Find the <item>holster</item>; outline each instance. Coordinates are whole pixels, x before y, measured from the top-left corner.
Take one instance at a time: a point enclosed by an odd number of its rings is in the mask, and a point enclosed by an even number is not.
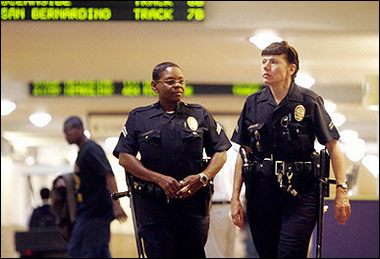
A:
[[[242,158],[243,162],[242,169],[242,173],[243,181],[247,184],[249,183],[253,173],[253,164],[250,159],[247,151],[242,145],[239,150],[239,152]]]
[[[189,199],[195,199],[198,206],[198,208],[202,216],[206,216],[209,215],[211,209],[212,203],[212,196],[214,192],[214,188],[213,179],[209,179],[208,184],[204,187],[200,188],[193,196],[189,197]],[[211,159],[209,158],[203,158],[200,162],[200,169],[199,167],[200,172],[199,173],[203,171],[209,164]]]
[[[156,183],[152,182],[145,181],[132,175],[133,174],[128,174],[129,180],[130,178],[131,187],[131,191],[135,194],[140,194],[156,200],[160,200],[164,201],[166,197],[164,190],[158,185]]]
[[[211,209],[212,203],[212,196],[214,192],[214,185],[212,179],[207,186],[203,187],[197,191],[194,195],[196,199],[198,199],[197,203],[198,203],[200,207],[199,207],[201,215],[204,216],[210,215],[209,214]]]

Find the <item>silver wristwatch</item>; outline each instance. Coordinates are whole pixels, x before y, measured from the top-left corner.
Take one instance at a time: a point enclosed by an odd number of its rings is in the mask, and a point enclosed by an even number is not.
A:
[[[208,177],[203,173],[198,174],[200,177],[200,181],[202,184],[204,188],[208,183]]]
[[[340,184],[338,184],[337,183],[336,188],[340,187],[344,189],[348,189],[347,181],[344,182]]]

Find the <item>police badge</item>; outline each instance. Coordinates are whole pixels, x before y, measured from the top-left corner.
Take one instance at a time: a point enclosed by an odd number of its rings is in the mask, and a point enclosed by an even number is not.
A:
[[[187,120],[187,124],[189,128],[193,131],[196,131],[198,128],[198,124],[197,120],[193,117],[188,117]]]
[[[294,112],[294,116],[297,121],[299,122],[303,120],[305,116],[306,111],[304,106],[302,105],[297,105],[295,108]]]

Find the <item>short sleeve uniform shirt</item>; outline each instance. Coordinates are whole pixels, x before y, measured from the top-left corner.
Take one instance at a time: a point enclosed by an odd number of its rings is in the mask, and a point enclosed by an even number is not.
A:
[[[163,174],[171,176],[178,180],[180,180],[189,175],[198,173],[202,170],[201,165],[204,149],[208,156],[212,156],[216,152],[224,151],[229,149],[231,145],[225,133],[220,125],[216,123],[213,117],[205,108],[200,105],[180,102],[175,112],[171,114],[164,111],[159,102],[149,106],[137,108],[130,113],[127,121],[121,132],[118,143],[113,152],[114,156],[118,158],[120,153],[127,153],[136,156],[139,151],[141,158],[141,162],[145,167]]]
[[[305,161],[309,159],[311,154],[314,150],[314,142],[316,138],[323,145],[335,139],[339,139],[339,134],[324,106],[323,99],[313,91],[299,86],[293,82],[286,97],[277,105],[268,87],[252,95],[247,98],[239,118],[238,123],[231,140],[241,145],[251,146],[256,160],[260,160],[273,155],[275,160],[294,161]]]

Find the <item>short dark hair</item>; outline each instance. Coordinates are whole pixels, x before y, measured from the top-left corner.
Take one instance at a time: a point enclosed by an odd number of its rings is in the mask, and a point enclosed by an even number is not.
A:
[[[261,56],[270,55],[278,55],[285,54],[286,56],[287,61],[291,64],[295,64],[296,66],[296,70],[294,74],[292,75],[293,81],[296,76],[296,75],[299,70],[299,59],[298,54],[295,48],[289,45],[287,41],[282,41],[280,42],[276,42],[272,43],[264,49],[262,50],[261,55]]]
[[[50,190],[47,188],[42,188],[40,191],[40,195],[42,199],[49,199],[50,195]]]
[[[69,125],[76,128],[80,128],[82,127],[83,129],[83,123],[81,119],[77,116],[72,116],[68,118],[67,118],[64,123],[64,125]]]
[[[161,77],[161,72],[168,68],[169,67],[177,67],[182,70],[178,65],[172,62],[164,62],[155,66],[152,73],[152,80],[159,80]]]

